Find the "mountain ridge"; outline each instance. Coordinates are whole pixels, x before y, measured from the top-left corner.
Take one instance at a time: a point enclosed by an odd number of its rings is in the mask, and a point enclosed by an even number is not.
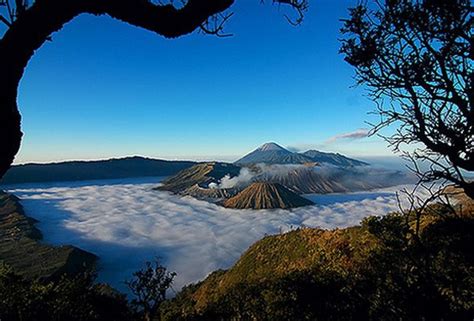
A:
[[[314,161],[320,163],[326,163],[331,164],[337,166],[342,166],[346,167],[353,166],[368,166],[369,163],[354,159],[346,156],[339,153],[334,153],[324,152],[316,150],[310,150],[300,153],[301,154],[312,159]]]
[[[77,273],[81,273],[94,267],[99,257],[74,246],[67,245],[61,246],[54,246],[42,243],[43,236],[40,230],[35,226],[39,221],[27,216],[18,198],[10,194],[0,191],[0,262],[5,263],[19,271],[21,275],[31,279],[36,278],[53,279],[59,277],[65,273],[73,275]]]
[[[316,150],[310,150],[303,152],[292,152],[273,142],[265,143],[236,161],[233,163],[237,165],[252,165],[261,163],[268,164],[305,164],[309,163],[328,164],[336,166],[348,167],[357,166],[365,166],[369,165],[368,163],[354,159],[348,157],[338,153],[329,153]]]
[[[115,158],[105,160],[57,162],[44,164],[36,163],[32,163],[12,166],[2,179],[0,180],[0,184],[15,184],[26,183],[49,182],[74,181],[139,177],[164,176],[173,175],[182,170],[198,163],[191,161],[173,161],[149,158],[138,156],[131,157]]]

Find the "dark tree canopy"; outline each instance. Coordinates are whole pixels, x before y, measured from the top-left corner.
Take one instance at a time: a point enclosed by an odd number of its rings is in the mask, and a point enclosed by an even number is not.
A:
[[[144,268],[134,273],[132,280],[126,282],[127,285],[132,293],[136,297],[132,300],[132,304],[144,318],[147,321],[151,320],[154,316],[158,315],[161,304],[165,301],[167,292],[171,287],[176,273],[172,272],[168,272],[166,268],[162,266],[159,259],[157,259],[153,262],[146,262]]]
[[[168,38],[174,38],[188,34],[198,29],[210,34],[223,35],[223,26],[232,14],[224,12],[233,5],[234,0],[191,0],[183,1],[179,7],[175,7],[172,0],[169,4],[164,4],[160,1],[144,0],[37,0],[33,1],[23,0],[0,0],[0,22],[8,28],[0,40],[0,138],[1,142],[0,153],[0,178],[6,173],[19,149],[22,137],[21,126],[21,118],[17,104],[17,92],[19,82],[29,61],[37,49],[46,41],[51,39],[51,35],[62,28],[64,24],[81,14],[106,15],[138,27],[146,29]],[[307,0],[269,0],[268,2],[287,5],[295,10],[297,16],[292,21],[289,17],[290,22],[297,23],[301,22],[302,16],[307,7]]]
[[[377,102],[380,122],[374,126],[374,134],[393,124],[399,125],[393,134],[384,135],[395,151],[403,153],[417,164],[423,163],[430,165],[428,170],[415,169],[423,181],[447,180],[463,188],[470,197],[474,199],[474,182],[469,180],[465,175],[474,172],[474,92],[472,87],[474,82],[474,43],[473,32],[474,24],[473,7],[470,0],[382,0],[362,4],[350,9],[350,18],[344,21],[343,32],[345,36],[341,50],[347,60],[356,70],[358,83],[369,87],[371,97]]]

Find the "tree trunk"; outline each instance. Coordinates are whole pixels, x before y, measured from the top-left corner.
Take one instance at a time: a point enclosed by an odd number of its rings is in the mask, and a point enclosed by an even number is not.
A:
[[[61,29],[63,25],[82,13],[88,13],[96,15],[107,14],[112,17],[139,27],[144,28],[169,38],[173,38],[190,33],[200,26],[211,16],[227,9],[233,4],[233,0],[189,0],[183,8],[177,9],[171,5],[156,5],[147,0],[37,0],[30,8],[22,12],[0,41],[0,156],[0,178],[2,178],[10,166],[20,147],[22,135],[21,128],[21,117],[18,110],[17,101],[18,86],[27,65],[36,50],[55,32]]]
[[[17,153],[20,147],[22,135],[20,128],[21,116],[16,110],[16,103],[6,103],[4,97],[0,97],[2,107],[0,109],[0,139],[1,143],[0,158],[0,178],[3,176],[10,166],[14,159],[14,157]],[[10,109],[10,112],[3,109]]]

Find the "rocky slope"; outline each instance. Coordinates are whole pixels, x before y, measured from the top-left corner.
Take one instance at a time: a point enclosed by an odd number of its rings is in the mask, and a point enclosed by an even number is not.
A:
[[[336,166],[348,167],[353,166],[365,166],[369,165],[368,163],[347,157],[338,153],[328,153],[315,150],[309,150],[300,154],[309,158],[315,162],[322,164],[328,164]]]
[[[274,209],[279,208],[286,209],[311,205],[315,204],[314,203],[292,192],[280,184],[276,183],[255,182],[243,190],[233,197],[223,202],[223,206],[228,208],[245,209]]]
[[[400,172],[379,170],[380,169],[362,170],[354,168],[341,168],[333,167],[329,168],[302,166],[285,166],[275,165],[270,168],[262,172],[255,177],[256,180],[281,184],[298,194],[311,194],[340,193],[360,191],[386,187],[409,182],[408,177]]]
[[[239,191],[236,189],[227,189],[202,187],[196,184],[179,193],[184,196],[190,196],[198,199],[205,200],[211,202],[218,202],[229,198],[235,195]]]
[[[305,156],[297,153],[293,153],[289,151],[275,143],[266,143],[250,153],[235,162],[235,164],[240,165],[248,165],[261,163],[270,164],[303,164],[309,162],[313,160]]]
[[[309,194],[340,193],[362,191],[409,183],[411,179],[401,172],[359,166],[355,167],[318,166],[308,163],[304,165],[296,164],[251,165],[247,167],[241,167],[231,164],[214,162],[212,163],[201,163],[184,170],[164,181],[162,185],[155,189],[159,190],[168,191],[178,194],[191,196],[199,199],[222,204],[222,200],[228,199],[255,182],[262,182],[274,184],[278,184],[296,194]],[[255,199],[258,195],[251,195],[250,191],[256,191],[256,189],[250,189],[247,193],[240,195],[239,204],[254,204],[256,209],[261,207],[255,203]],[[228,184],[232,179],[239,184],[224,188],[220,188],[224,177]],[[244,203],[243,196],[250,198]],[[273,195],[269,195],[269,199],[274,199]],[[289,208],[282,203],[282,208]]]
[[[93,267],[98,257],[73,246],[65,246],[55,247],[40,243],[43,234],[34,226],[37,222],[33,219],[26,216],[20,203],[18,198],[9,194],[0,191],[0,261],[12,267],[16,273],[29,278],[54,278],[65,273],[72,274]]]
[[[235,164],[248,166],[254,164],[303,164],[312,163],[323,164],[342,167],[365,166],[370,164],[353,159],[337,153],[326,153],[315,150],[311,150],[301,153],[292,152],[275,143],[266,143],[235,162]]]
[[[210,183],[218,183],[225,175],[233,176],[237,176],[241,168],[232,164],[216,162],[210,162],[208,163],[201,163],[181,171],[175,175],[162,182],[162,185],[156,188],[157,190],[168,191],[175,193],[182,193],[196,185],[203,187],[208,187]]]

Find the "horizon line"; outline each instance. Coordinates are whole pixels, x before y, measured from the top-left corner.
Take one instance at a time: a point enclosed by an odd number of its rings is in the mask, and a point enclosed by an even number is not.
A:
[[[154,160],[173,161],[207,162],[234,162],[243,156],[229,155],[190,156],[148,156],[140,154],[129,154],[131,155],[126,155],[92,158],[80,158],[62,159],[42,161],[34,161],[36,160],[17,162],[13,162],[12,166],[33,165],[42,165],[75,162],[92,162],[112,160],[118,160],[130,158],[141,158]],[[375,158],[401,158],[397,155],[356,155],[342,154],[352,158],[366,159]]]

